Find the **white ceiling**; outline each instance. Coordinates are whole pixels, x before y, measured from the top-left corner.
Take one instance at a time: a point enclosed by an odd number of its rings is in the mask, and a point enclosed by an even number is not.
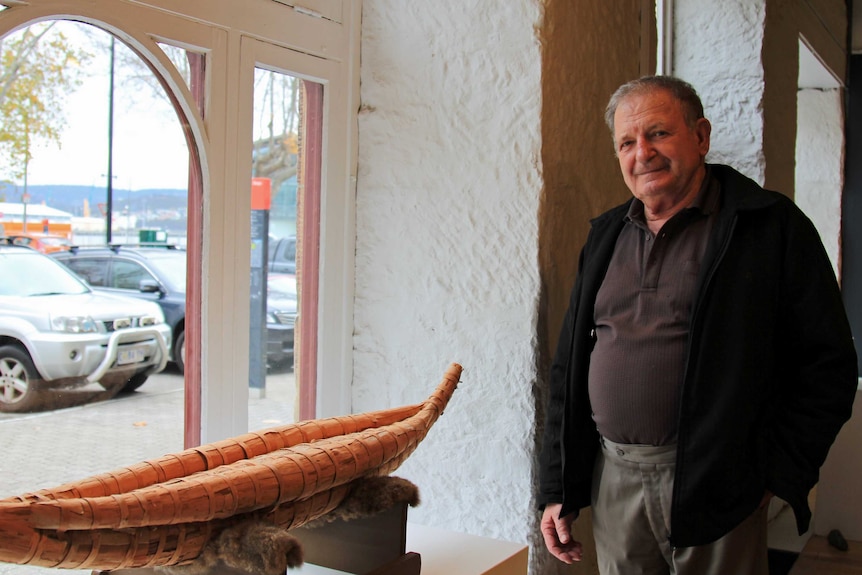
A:
[[[800,88],[835,88],[841,85],[821,63],[813,53],[800,40],[799,56],[800,66],[798,82]],[[862,0],[852,0],[851,45],[851,53],[856,54],[862,54]]]
[[[840,83],[828,70],[801,39],[799,42],[799,65],[798,88],[837,88],[842,87]]]

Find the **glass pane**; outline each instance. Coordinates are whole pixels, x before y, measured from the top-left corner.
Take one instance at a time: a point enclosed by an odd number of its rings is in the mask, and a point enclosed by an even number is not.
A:
[[[191,68],[187,51],[178,47],[163,43],[159,43],[159,45],[174,65],[182,77],[185,82],[187,87],[191,88]]]
[[[292,422],[297,419],[297,391],[294,365],[296,320],[299,307],[297,284],[297,239],[298,167],[303,154],[300,137],[301,81],[294,76],[257,68],[255,72],[254,101],[251,264],[250,347],[250,389],[249,426],[251,430]]]
[[[7,339],[0,346],[0,370],[25,374],[16,377],[33,395],[23,397],[4,382],[0,399],[0,430],[10,441],[0,463],[0,498],[54,486],[183,449],[184,390],[183,359],[176,345],[184,339],[187,203],[189,152],[178,117],[157,79],[139,56],[109,34],[93,26],[69,21],[46,21],[2,37],[0,83],[7,87],[0,113],[0,226],[7,235],[20,234],[32,238],[22,258],[40,258],[54,267],[32,267],[21,259],[18,270],[58,270],[74,279],[83,276],[99,301],[85,309],[82,302],[53,312],[52,337],[76,337],[72,330],[60,331],[56,317],[90,316],[96,321],[77,325],[112,325],[112,329],[124,328],[109,311],[105,290],[122,294],[121,311],[124,318],[145,312],[165,317],[158,331],[171,346],[171,361],[163,372],[150,373],[148,360],[121,371],[111,371],[97,383],[88,383],[78,376],[70,388],[42,389],[27,385],[33,378],[55,379],[21,350],[26,348]],[[33,318],[47,313],[50,288],[32,308]],[[135,274],[112,264],[121,255],[135,262]],[[10,573],[56,572],[12,565]],[[0,295],[0,316],[16,313]],[[109,250],[106,242],[131,244]],[[122,356],[139,363],[138,353]],[[156,343],[156,333],[148,333],[147,342]]]

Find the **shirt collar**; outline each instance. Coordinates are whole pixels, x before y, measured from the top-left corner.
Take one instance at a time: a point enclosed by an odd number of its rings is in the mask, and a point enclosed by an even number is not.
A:
[[[708,216],[718,210],[720,195],[720,184],[717,178],[713,177],[711,167],[707,163],[705,176],[698,193],[690,205],[680,211],[696,211],[706,216]],[[624,218],[625,222],[639,222],[645,224],[644,210],[644,206],[641,200],[634,198],[630,205],[627,213]]]

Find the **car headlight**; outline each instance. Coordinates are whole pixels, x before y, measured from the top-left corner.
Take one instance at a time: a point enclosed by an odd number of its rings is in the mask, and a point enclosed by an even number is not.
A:
[[[275,324],[279,323],[275,313],[271,312],[267,312],[266,315],[266,323],[269,324]]]
[[[165,323],[165,317],[163,311],[159,306],[156,305],[148,309],[146,315],[139,316],[138,325],[142,327],[149,327]]]
[[[68,333],[94,333],[98,332],[98,327],[96,322],[91,316],[58,316],[52,318],[51,322],[53,330]]]

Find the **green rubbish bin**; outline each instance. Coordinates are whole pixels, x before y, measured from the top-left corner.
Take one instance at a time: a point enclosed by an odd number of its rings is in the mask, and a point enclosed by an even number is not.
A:
[[[141,229],[139,232],[139,244],[163,244],[167,243],[168,234],[165,230],[151,229]]]

